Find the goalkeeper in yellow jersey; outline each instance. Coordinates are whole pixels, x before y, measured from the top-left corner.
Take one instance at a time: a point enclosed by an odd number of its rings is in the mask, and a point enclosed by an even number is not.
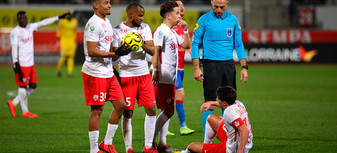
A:
[[[74,58],[76,51],[77,43],[76,45],[77,31],[78,22],[74,17],[74,11],[70,9],[68,16],[64,19],[60,20],[59,24],[59,28],[57,32],[57,37],[60,41],[60,47],[61,49],[60,54],[61,56],[57,66],[57,76],[61,77],[61,70],[64,63],[67,59],[67,73],[68,77],[72,77],[73,75],[74,62]]]

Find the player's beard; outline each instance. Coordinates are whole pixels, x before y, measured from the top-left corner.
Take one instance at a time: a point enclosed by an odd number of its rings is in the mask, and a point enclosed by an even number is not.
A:
[[[140,27],[140,24],[136,23],[138,22],[132,21],[132,25],[136,27]]]

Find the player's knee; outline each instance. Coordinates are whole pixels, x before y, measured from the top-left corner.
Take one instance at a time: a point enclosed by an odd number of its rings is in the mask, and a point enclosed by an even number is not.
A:
[[[152,107],[144,107],[146,112],[148,116],[155,116],[156,114],[156,110],[155,106],[150,106]]]
[[[103,106],[101,105],[92,105],[91,107],[91,111],[92,113],[97,115],[100,116],[102,114],[103,110]]]
[[[33,89],[36,89],[37,85],[36,83],[29,83],[29,87]]]
[[[117,100],[119,101],[115,101],[114,104],[114,109],[120,114],[122,114],[126,107],[126,102],[123,100]]]
[[[132,118],[133,114],[133,110],[124,110],[123,113],[124,118]]]

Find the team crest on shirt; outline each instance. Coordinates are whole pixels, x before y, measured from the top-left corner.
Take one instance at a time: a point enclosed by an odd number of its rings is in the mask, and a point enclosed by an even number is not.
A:
[[[93,95],[93,100],[96,101],[97,101],[99,97],[97,96],[99,95]]]
[[[228,38],[232,37],[233,31],[233,29],[231,28],[227,28],[227,36]]]

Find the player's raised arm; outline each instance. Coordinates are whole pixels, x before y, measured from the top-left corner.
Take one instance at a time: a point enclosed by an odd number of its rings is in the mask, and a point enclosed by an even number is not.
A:
[[[186,21],[182,20],[180,22],[181,29],[182,27],[184,31],[184,36],[185,36],[184,41],[181,45],[180,43],[180,46],[186,49],[190,49],[191,47],[191,39],[189,33],[189,31]]]

